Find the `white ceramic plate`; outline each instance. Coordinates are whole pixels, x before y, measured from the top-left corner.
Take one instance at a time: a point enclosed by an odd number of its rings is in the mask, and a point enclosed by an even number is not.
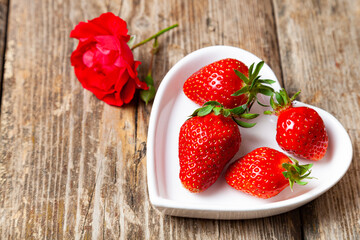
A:
[[[278,195],[269,199],[259,199],[236,190],[227,185],[222,174],[215,184],[205,191],[197,194],[191,193],[183,187],[179,179],[178,136],[181,126],[187,118],[198,106],[186,97],[182,90],[185,80],[193,73],[202,67],[212,62],[225,58],[235,58],[249,66],[254,62],[259,63],[260,59],[254,55],[242,49],[226,46],[214,46],[198,50],[188,55],[178,62],[165,76],[158,90],[152,109],[149,126],[147,149],[147,169],[148,187],[150,200],[155,208],[166,214],[179,216],[203,218],[226,219],[243,219],[264,217],[282,213],[296,208],[316,198],[336,184],[346,172],[352,160],[352,146],[349,136],[338,120],[324,110],[311,106],[318,112],[323,119],[329,135],[329,146],[325,157],[321,160],[316,162],[299,159],[302,164],[313,163],[312,175],[318,178],[313,179],[305,186],[294,186],[294,192],[287,188]],[[257,147],[266,146],[282,151],[278,146],[275,140],[277,117],[262,115],[256,119],[257,125],[250,129],[240,129],[242,141],[239,151],[232,161],[244,155]],[[265,64],[260,73],[263,78],[277,80],[272,70]],[[254,112],[262,113],[266,108],[253,105]],[[271,86],[276,90],[280,89],[280,84],[276,83]],[[268,103],[268,99],[263,98],[263,102]],[[307,105],[296,101],[297,105]]]

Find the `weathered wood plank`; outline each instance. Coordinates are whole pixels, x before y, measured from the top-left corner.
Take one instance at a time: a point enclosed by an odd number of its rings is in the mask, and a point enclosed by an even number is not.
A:
[[[275,5],[282,67],[285,87],[293,93],[300,88],[302,92],[300,100],[327,110],[340,120],[349,133],[353,142],[354,152],[353,162],[347,174],[336,186],[319,198],[301,209],[302,219],[304,226],[304,238],[309,239],[360,239],[360,227],[359,218],[360,214],[359,153],[359,133],[360,109],[359,80],[360,71],[357,67],[360,63],[360,40],[360,5],[359,1],[346,0],[348,1],[275,1]]]
[[[7,27],[8,7],[8,0],[0,0],[0,83],[2,83],[3,75],[4,53],[5,51],[6,33]],[[0,84],[0,104],[1,102],[1,96],[2,84]]]

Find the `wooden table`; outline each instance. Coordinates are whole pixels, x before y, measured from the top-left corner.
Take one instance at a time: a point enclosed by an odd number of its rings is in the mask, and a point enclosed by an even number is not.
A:
[[[0,239],[229,239],[360,239],[360,233],[360,67],[360,2],[356,0],[291,1],[287,0],[260,1],[174,0],[141,1],[121,0],[89,0],[85,1],[65,0],[0,0],[0,57],[2,84],[1,119],[0,200]],[[153,105],[145,106],[137,97],[128,105],[121,108],[112,107],[96,99],[93,94],[83,89],[74,74],[69,58],[78,41],[69,38],[69,33],[78,22],[94,18],[107,11],[112,11],[128,22],[130,33],[137,35],[137,39],[144,39],[159,30],[178,22],[180,26],[160,38],[160,51],[155,60],[154,76],[157,87],[168,70],[186,54],[203,47],[215,45],[230,45],[248,50],[266,61],[272,68],[284,87],[292,94],[300,88],[302,92],[299,100],[322,108],[334,115],[344,126],[351,137],[354,150],[353,162],[344,178],[330,190],[317,199],[302,207],[287,213],[262,219],[228,221],[181,218],[163,215],[151,206],[147,192],[146,167],[146,145],[149,115]],[[150,44],[134,50],[135,58],[141,60],[140,75],[144,77],[150,59]]]

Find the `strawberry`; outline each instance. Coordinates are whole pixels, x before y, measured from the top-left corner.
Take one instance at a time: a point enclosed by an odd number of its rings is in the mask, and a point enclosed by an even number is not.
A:
[[[261,93],[269,96],[273,93],[273,89],[261,83],[265,83],[272,84],[274,81],[266,79],[260,79],[259,72],[265,62],[261,62],[254,68],[254,64],[251,65],[250,70],[246,65],[240,61],[235,59],[227,58],[212,63],[202,68],[190,76],[185,82],[183,86],[183,90],[186,96],[197,104],[201,105],[208,101],[216,101],[228,108],[234,108],[247,103],[250,108],[253,101],[255,101],[257,93]]]
[[[257,197],[267,199],[275,196],[278,194],[284,189],[290,185],[291,190],[295,182],[301,185],[304,185],[308,183],[302,181],[310,175],[312,164],[300,165],[297,160],[293,159],[294,164],[288,156],[274,149],[266,147],[262,147],[256,149],[237,160],[228,167],[225,176],[226,181],[231,187]]]
[[[275,112],[266,111],[265,114],[274,114],[278,116],[277,125],[276,141],[282,149],[296,156],[316,161],[322,159],[327,151],[328,143],[328,135],[323,120],[314,109],[307,107],[294,107],[292,102],[300,92],[296,93],[291,99],[283,88],[280,92],[276,92],[275,95],[278,103],[274,102],[273,98],[270,99],[270,104],[273,108]]]
[[[241,137],[239,129],[236,123],[240,124],[245,127],[250,127],[254,125],[250,123],[244,123],[233,118],[235,116],[239,116],[250,119],[255,117],[259,114],[242,113],[245,111],[245,107],[234,109],[225,109],[219,102],[207,102],[202,108],[195,110],[191,118],[186,121],[181,127],[179,137],[179,154],[180,172],[179,176],[183,186],[191,192],[195,193],[204,191],[216,181],[226,165],[233,157],[237,152],[240,146],[241,141]]]

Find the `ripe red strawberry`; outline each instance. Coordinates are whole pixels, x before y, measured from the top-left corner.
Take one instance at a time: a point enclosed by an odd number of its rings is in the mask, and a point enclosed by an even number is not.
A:
[[[304,165],[299,165],[297,161],[293,158],[294,164],[288,156],[274,149],[262,147],[254,150],[231,164],[227,170],[225,176],[226,181],[231,187],[257,197],[266,199],[275,196],[288,186],[292,187],[295,182],[301,185],[307,184],[301,180],[312,177],[308,177],[310,173],[309,169],[312,167],[312,164]]]
[[[283,88],[279,93],[276,93],[277,104],[271,99],[271,105],[275,111],[275,113],[278,117],[277,124],[277,128],[276,141],[283,150],[300,157],[316,161],[322,159],[327,151],[328,143],[328,135],[323,120],[316,111],[308,107],[293,107],[292,102],[300,92],[299,92],[290,99]]]
[[[266,83],[270,84],[275,81],[269,80],[261,80],[258,75],[264,63],[265,62],[259,62],[253,72],[254,64],[249,69],[245,64],[240,61],[235,59],[227,58],[212,63],[202,68],[190,76],[184,83],[183,90],[186,96],[197,104],[202,105],[206,102],[211,101],[216,101],[228,108],[234,108],[243,104],[252,102],[256,98],[256,94],[260,92],[264,94],[271,95],[273,91],[270,87],[262,85],[262,83]],[[251,103],[247,105],[251,108]],[[256,84],[252,83],[256,80]]]
[[[235,73],[234,68],[248,77],[248,67],[243,63],[235,59],[227,58],[210,64],[200,69],[189,77],[184,84],[183,88],[184,94],[197,104],[202,105],[206,102],[211,100],[218,101],[228,108],[233,108],[244,104],[247,100],[246,95],[234,96],[230,96],[235,92],[245,86],[245,84]]]
[[[179,176],[183,186],[193,193],[202,192],[212,185],[218,178],[226,165],[238,151],[241,141],[241,137],[239,129],[236,123],[245,127],[250,127],[255,124],[246,123],[235,120],[233,116],[240,116],[251,119],[259,114],[248,114],[250,113],[241,114],[245,111],[245,107],[241,111],[238,109],[224,109],[220,103],[216,102],[207,102],[202,108],[198,109],[193,113],[192,118],[188,119],[181,127],[179,137],[179,152],[180,172]]]

